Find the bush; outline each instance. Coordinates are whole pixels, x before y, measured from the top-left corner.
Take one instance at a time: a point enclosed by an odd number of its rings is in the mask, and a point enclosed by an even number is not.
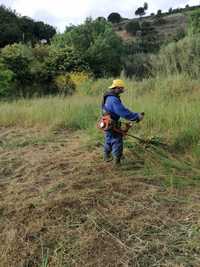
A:
[[[131,55],[127,57],[124,63],[124,72],[125,76],[129,77],[129,78],[134,76],[135,78],[140,79],[147,77],[150,75],[151,64],[150,61],[150,57],[148,54],[140,53],[139,54]]]
[[[1,56],[3,64],[8,68],[8,70],[12,71],[14,75],[13,76],[14,86],[12,90],[14,95],[20,95],[24,96],[27,94],[26,90],[26,86],[32,84],[33,82],[30,66],[30,64],[33,60],[33,56],[31,48],[25,45],[21,44],[12,44],[14,45],[9,45],[3,48],[1,52]]]
[[[67,47],[62,48],[54,46],[51,46],[49,50],[49,55],[45,62],[45,65],[49,72],[56,74],[58,74],[58,72],[64,72],[79,71],[88,69],[88,65],[87,64],[84,60],[82,54],[76,50],[70,47],[65,46]]]
[[[55,83],[58,89],[58,92],[62,95],[72,95],[74,93],[76,86],[75,84],[70,77],[69,73],[64,75],[58,75],[55,79]]]
[[[11,93],[12,87],[12,83],[13,75],[14,75],[12,71],[8,70],[1,62],[0,65],[0,97],[5,97],[9,96],[12,92]]]
[[[195,35],[197,36],[186,37],[177,42],[171,43],[161,49],[158,55],[153,57],[153,65],[155,73],[160,74],[169,75],[181,73],[184,73],[188,75],[193,78],[198,78],[200,71],[200,60],[199,56],[200,52],[200,35]]]
[[[133,21],[133,20],[129,22],[128,22],[125,27],[126,31],[131,34],[134,35],[140,30],[140,25],[138,21]]]
[[[84,71],[80,72],[71,72],[70,75],[71,80],[73,81],[76,86],[80,86],[82,84],[86,81],[90,79],[91,75],[91,74]]]
[[[189,18],[188,29],[189,34],[191,35],[200,33],[200,9],[194,11],[190,14]]]
[[[1,56],[4,63],[15,75],[15,80],[21,84],[23,84],[31,80],[30,70],[29,65],[30,63],[33,59],[33,55],[31,50],[28,46],[20,44],[12,44],[14,45],[9,45],[2,49]]]

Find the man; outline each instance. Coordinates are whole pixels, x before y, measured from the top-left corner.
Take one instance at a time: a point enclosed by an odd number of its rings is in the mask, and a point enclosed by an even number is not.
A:
[[[122,94],[125,90],[125,85],[123,81],[119,79],[115,79],[117,80],[113,80],[112,84],[109,88],[110,90],[104,94],[102,105],[102,109],[104,114],[109,114],[117,128],[118,126],[120,117],[130,121],[140,121],[143,119],[144,113],[138,113],[131,111],[125,107],[122,103],[120,99],[120,94]],[[111,152],[113,157],[115,165],[120,165],[120,163],[123,153],[123,136],[122,134],[111,129],[106,131],[105,132],[104,156],[104,161],[110,161],[111,154]]]

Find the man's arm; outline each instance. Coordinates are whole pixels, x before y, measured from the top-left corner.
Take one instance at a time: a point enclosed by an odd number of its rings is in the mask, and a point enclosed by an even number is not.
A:
[[[128,109],[121,103],[119,99],[115,98],[116,99],[113,99],[112,107],[114,112],[115,113],[119,116],[127,120],[134,121],[140,120],[140,113],[133,112]]]

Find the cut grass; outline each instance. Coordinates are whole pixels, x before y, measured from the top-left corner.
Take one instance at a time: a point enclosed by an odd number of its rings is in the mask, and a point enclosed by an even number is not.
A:
[[[111,163],[106,164],[101,161],[101,148],[93,146],[93,150],[87,150],[83,141],[84,133],[67,133],[67,131],[58,131],[53,138],[41,145],[30,144],[21,148],[5,146],[0,156],[6,166],[11,156],[13,165],[9,165],[12,171],[8,176],[2,176],[2,179],[14,178],[8,183],[3,184],[0,191],[0,266],[4,267],[29,266],[55,267],[60,266],[146,266],[198,266],[200,254],[198,246],[199,232],[198,222],[200,209],[198,201],[200,189],[197,179],[195,186],[191,183],[193,175],[197,172],[191,163],[191,168],[185,168],[182,173],[178,163],[183,161],[184,154],[180,158],[161,148],[150,147],[146,148],[138,143],[125,151],[126,158],[121,169],[116,170]],[[17,144],[23,136],[24,140],[33,138],[35,131],[26,129],[25,134],[19,129],[6,129],[7,142],[11,142],[9,136],[14,138]],[[62,142],[65,137],[69,142]],[[176,164],[168,165],[175,160]],[[13,164],[17,158],[17,165]],[[131,168],[138,164],[138,168]],[[147,167],[151,172],[146,172]],[[165,164],[168,159],[167,168]]]

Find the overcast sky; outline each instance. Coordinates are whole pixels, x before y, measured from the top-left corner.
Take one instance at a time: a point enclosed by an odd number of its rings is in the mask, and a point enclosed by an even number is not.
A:
[[[16,12],[24,16],[28,16],[36,20],[41,20],[56,27],[59,32],[64,31],[66,25],[73,24],[78,24],[84,21],[86,17],[90,17],[95,18],[101,16],[107,17],[111,12],[116,12],[120,13],[122,17],[133,18],[135,10],[145,2],[147,2],[149,6],[148,13],[157,12],[158,8],[166,12],[170,7],[175,8],[179,7],[183,7],[187,4],[191,5],[200,5],[200,0],[135,0],[78,0],[59,0],[55,1],[47,0],[0,0],[0,4],[2,4],[6,6],[16,10]]]

